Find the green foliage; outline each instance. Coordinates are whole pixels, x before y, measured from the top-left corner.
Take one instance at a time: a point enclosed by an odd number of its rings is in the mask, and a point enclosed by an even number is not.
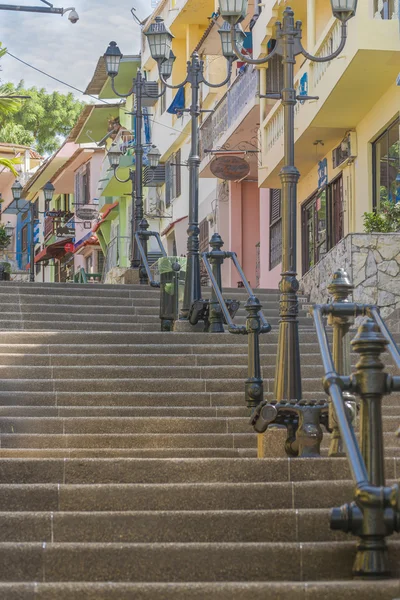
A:
[[[12,269],[11,268],[11,264],[9,262],[1,261],[0,260],[0,264],[3,265],[4,271],[6,273],[12,274],[11,273]]]
[[[51,154],[60,146],[63,140],[69,133],[75,124],[85,103],[76,100],[72,93],[64,94],[57,92],[48,93],[44,88],[39,89],[35,87],[25,88],[23,80],[16,86],[11,83],[5,84],[0,91],[0,102],[2,89],[9,94],[29,95],[31,98],[22,102],[16,111],[11,114],[6,115],[2,113],[0,104],[0,141],[32,146],[41,154]]]
[[[374,212],[364,213],[363,217],[364,221],[364,229],[366,233],[372,233],[376,232],[381,233],[387,233],[400,231],[400,203],[396,203],[388,200],[381,200],[379,212]]]
[[[9,245],[11,241],[11,237],[6,233],[5,226],[4,224],[0,224],[0,248],[5,248]]]

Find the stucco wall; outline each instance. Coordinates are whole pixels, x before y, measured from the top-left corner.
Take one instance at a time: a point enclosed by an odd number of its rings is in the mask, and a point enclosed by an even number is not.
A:
[[[340,267],[346,269],[354,285],[353,298],[355,302],[376,304],[381,308],[382,314],[385,318],[394,310],[400,307],[400,233],[392,233],[388,234],[351,234],[347,236],[336,246],[308,272],[302,278],[300,284],[301,293],[308,295],[311,303],[325,303],[329,297],[327,289],[333,274]]]

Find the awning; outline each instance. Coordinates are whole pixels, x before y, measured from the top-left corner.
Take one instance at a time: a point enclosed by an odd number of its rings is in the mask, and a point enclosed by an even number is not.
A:
[[[169,224],[161,233],[160,235],[163,236],[167,235],[173,228],[174,230],[175,225],[185,219],[187,219],[187,215],[186,215],[182,217]]]
[[[90,232],[77,242],[74,246],[74,253],[78,252],[82,249],[88,246],[97,246],[99,245],[99,241],[96,235],[91,231]]]
[[[96,232],[102,224],[103,224],[107,217],[113,209],[117,207],[120,201],[116,201],[116,202],[110,205],[101,213],[102,215],[102,220],[97,223],[96,223],[92,229],[92,232]]]
[[[62,240],[50,245],[46,247],[40,252],[35,256],[35,263],[36,263],[54,258],[59,259],[63,257],[66,253],[64,246],[68,243],[71,243],[73,238],[66,238]]]

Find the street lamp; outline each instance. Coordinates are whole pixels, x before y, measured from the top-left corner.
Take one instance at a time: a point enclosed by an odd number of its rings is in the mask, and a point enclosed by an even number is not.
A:
[[[172,65],[164,66],[165,62],[171,60],[171,48],[173,36],[166,27],[161,17],[156,17],[154,21],[144,33],[147,37],[152,57],[158,64],[159,76],[164,86],[173,89],[183,88],[188,83],[191,87],[191,105],[188,111],[191,116],[191,148],[188,160],[189,174],[189,218],[187,248],[187,266],[183,304],[181,309],[180,320],[188,321],[189,314],[193,303],[201,298],[200,262],[199,249],[199,226],[198,222],[199,208],[199,168],[200,164],[198,119],[201,112],[199,105],[199,88],[202,83],[212,88],[218,88],[227,84],[230,80],[233,61],[237,59],[235,53],[231,51],[225,54],[227,48],[225,43],[224,55],[228,62],[228,74],[224,81],[217,84],[213,84],[207,81],[204,76],[204,62],[200,61],[198,53],[194,52],[187,64],[187,75],[185,80],[177,85],[169,85],[164,74],[165,69],[170,76],[172,69]],[[241,33],[235,29],[233,35],[240,46],[241,43]]]
[[[154,170],[158,167],[161,156],[161,154],[157,147],[153,146],[152,146],[148,152],[147,154],[148,164],[149,162],[149,167]]]
[[[5,225],[5,232],[7,236],[11,238],[15,229],[15,228],[11,223],[9,220]]]
[[[108,153],[109,162],[114,171],[114,175],[119,182],[123,183],[132,182],[132,209],[131,232],[131,268],[139,270],[140,284],[147,284],[148,280],[146,272],[142,264],[142,260],[136,240],[135,233],[148,229],[148,223],[144,218],[143,195],[143,163],[144,145],[142,141],[143,112],[142,107],[143,98],[150,97],[156,99],[162,96],[165,92],[165,87],[160,94],[150,96],[146,83],[147,82],[140,70],[138,70],[129,93],[123,94],[119,93],[115,87],[115,78],[118,74],[120,65],[123,56],[115,41],[110,43],[104,55],[107,73],[111,80],[112,90],[118,97],[125,98],[135,94],[136,104],[134,114],[136,118],[135,144],[134,148],[135,162],[135,169],[129,169],[129,177],[125,180],[118,179],[116,172],[121,154],[114,144]],[[170,48],[168,48],[168,57],[171,61]],[[147,255],[147,241],[144,253]],[[148,160],[155,161],[154,152],[153,157]],[[159,158],[161,153],[157,152]]]
[[[13,198],[15,201],[18,209],[18,202],[21,198],[23,186],[22,187],[21,183],[17,180],[16,179],[11,187],[11,190]]]
[[[44,193],[44,198],[46,203],[50,203],[52,201],[55,189],[54,185],[49,181],[44,185],[42,189]]]
[[[301,22],[295,23],[293,10],[287,6],[283,13],[283,23],[276,22],[276,36],[277,42],[273,51],[266,58],[252,59],[242,54],[236,42],[234,31],[231,28],[231,40],[236,56],[244,62],[256,65],[266,64],[275,55],[281,56],[284,74],[283,88],[279,93],[267,94],[261,97],[281,99],[284,110],[284,165],[280,173],[282,188],[282,269],[280,285],[280,315],[274,398],[278,401],[301,401],[302,393],[298,323],[298,291],[296,245],[297,205],[297,186],[300,175],[294,163],[294,124],[295,106],[299,100],[303,101],[311,98],[307,96],[296,96],[294,69],[297,54],[315,62],[327,62],[338,56],[345,46],[347,35],[347,21],[356,14],[357,0],[331,0],[333,15],[342,21],[341,38],[338,49],[328,56],[313,56],[304,49],[301,42],[302,34]],[[224,19],[230,24],[239,22],[247,11],[247,0],[220,0],[220,12]]]

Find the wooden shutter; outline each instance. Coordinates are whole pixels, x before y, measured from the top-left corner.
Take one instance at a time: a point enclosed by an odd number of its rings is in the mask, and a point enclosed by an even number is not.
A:
[[[282,231],[281,208],[281,189],[272,189],[270,193],[270,225],[269,248],[270,259],[269,264],[270,270],[277,266],[281,262],[282,254]]]

